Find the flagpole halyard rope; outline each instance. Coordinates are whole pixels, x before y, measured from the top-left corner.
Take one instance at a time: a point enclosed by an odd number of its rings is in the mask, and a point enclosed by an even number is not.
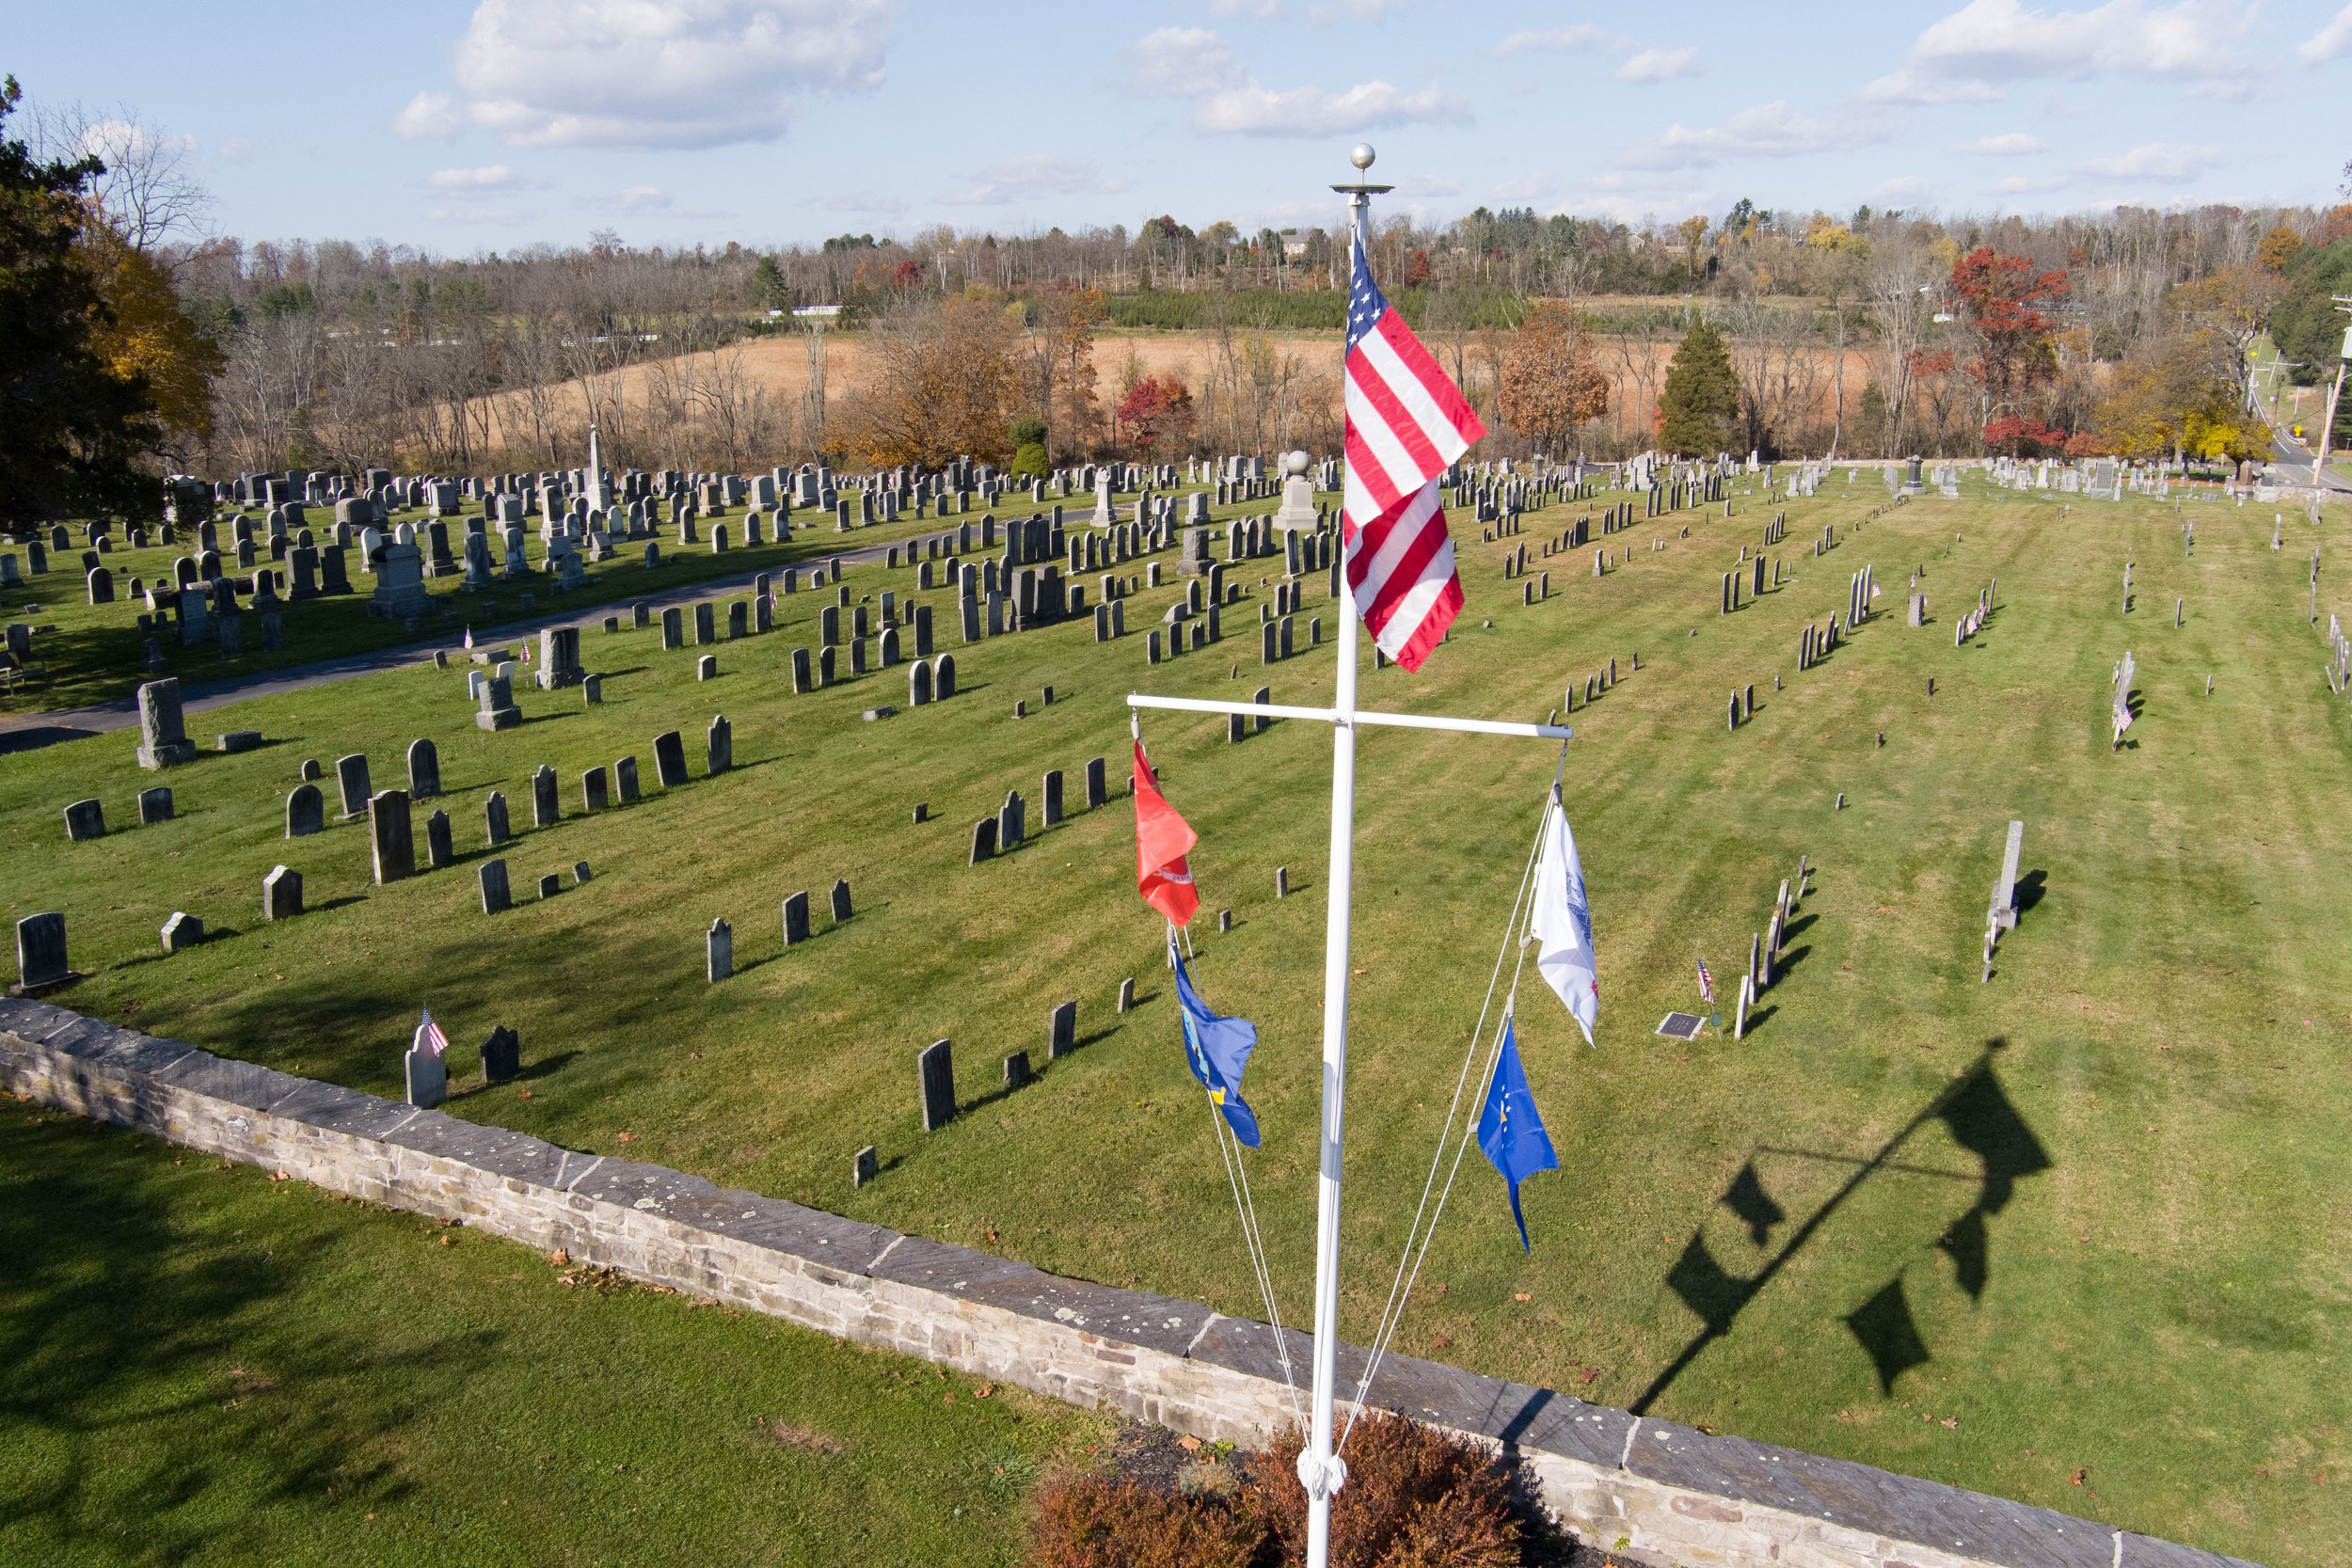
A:
[[[1242,1223],[1245,1246],[1275,1338],[1278,1361],[1281,1366],[1295,1419],[1304,1428],[1304,1415],[1276,1301],[1263,1241],[1240,1158],[1237,1139],[1231,1132],[1215,1103],[1204,1094],[1220,1156],[1224,1163]],[[1235,1139],[1229,1148],[1228,1138]]]
[[[1400,1323],[1410,1288],[1408,1273],[1417,1277],[1416,1243],[1424,1259],[1428,1243],[1421,1226],[1463,1101],[1463,1096],[1498,987],[1504,959],[1514,945],[1519,946],[1521,969],[1525,959],[1522,917],[1533,919],[1532,883],[1557,794],[1557,774],[1554,791],[1548,793],[1531,851],[1506,924],[1488,989],[1470,1039],[1421,1199],[1408,1232],[1397,1272],[1375,1331],[1374,1344],[1338,1446],[1343,1446],[1364,1407],[1364,1401],[1378,1366]],[[1439,1198],[1438,1214],[1429,1219],[1428,1235],[1432,1237],[1445,1200]],[[1486,1075],[1491,1074],[1494,1051],[1490,1051]],[[1515,969],[1512,994],[1515,999],[1518,971]],[[1565,770],[1565,746],[1564,742],[1560,768]],[[1462,1148],[1466,1149],[1470,1132],[1464,1132]],[[1454,1165],[1457,1170],[1462,1149],[1457,1149]]]

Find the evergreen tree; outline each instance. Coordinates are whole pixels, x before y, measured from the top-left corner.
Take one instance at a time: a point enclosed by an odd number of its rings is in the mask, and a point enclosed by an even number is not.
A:
[[[7,135],[4,122],[21,103],[21,89],[12,75],[0,86],[0,530],[20,529],[45,519],[74,515],[140,517],[160,509],[159,486],[136,463],[159,446],[163,434],[143,372],[110,364],[104,353],[106,336],[116,325],[97,276],[76,247],[85,223],[100,222],[87,200],[87,186],[104,168],[98,159],[38,161],[22,139]]]
[[[1737,438],[1740,417],[1740,387],[1723,339],[1717,330],[1703,321],[1693,321],[1672,359],[1659,405],[1662,420],[1658,442],[1663,451],[1684,456],[1708,456],[1730,450]]]

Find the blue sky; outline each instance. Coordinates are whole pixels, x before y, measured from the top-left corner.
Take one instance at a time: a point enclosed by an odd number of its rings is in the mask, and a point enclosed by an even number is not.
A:
[[[253,0],[129,5],[18,6],[1,62],[35,99],[133,109],[150,128],[183,138],[216,200],[211,226],[248,239],[372,238],[458,254],[617,230],[633,244],[807,242],[843,231],[909,234],[940,223],[1003,232],[1125,222],[1168,212],[1195,226],[1332,224],[1348,146],[1371,138],[1399,202],[1429,219],[1505,204],[1637,220],[1722,214],[1741,196],[1766,208],[1933,207],[1948,213],[2335,200],[2352,138],[2342,105],[2352,75],[2352,5],[2330,0],[2123,0],[2074,9],[2003,0],[1803,8],[1696,0],[1655,9],[1402,0],[1188,0],[1138,6],[846,0],[418,0],[382,8]]]

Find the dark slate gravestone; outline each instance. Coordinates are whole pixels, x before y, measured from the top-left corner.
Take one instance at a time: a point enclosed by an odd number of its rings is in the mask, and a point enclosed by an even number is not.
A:
[[[609,773],[606,768],[599,767],[586,770],[581,777],[582,811],[592,814],[609,809],[611,804]]]
[[[557,776],[551,767],[541,765],[532,775],[533,804],[533,824],[535,828],[547,828],[561,820],[559,785]]]
[[[782,901],[782,922],[784,942],[787,947],[809,940],[811,933],[808,893],[802,891]]]
[[[81,977],[69,967],[66,923],[63,913],[52,911],[26,916],[16,924],[17,954],[20,980],[14,989],[17,995],[34,997]]]
[[[482,1066],[486,1083],[495,1084],[512,1081],[519,1072],[519,1038],[516,1032],[507,1026],[500,1025],[495,1028],[481,1048]]]
[[[853,1163],[853,1187],[861,1187],[876,1180],[879,1172],[878,1150],[874,1146],[866,1146],[856,1151]]]
[[[831,914],[834,924],[844,923],[851,918],[852,909],[850,884],[844,879],[837,879],[831,889]]]
[[[95,798],[88,798],[70,803],[63,809],[66,831],[70,841],[82,841],[102,838],[105,832],[102,801]]]
[[[1033,1080],[1028,1055],[1025,1052],[1014,1052],[1004,1058],[1004,1080],[1007,1090],[1013,1090],[1025,1086]]]
[[[319,833],[324,831],[324,801],[322,793],[315,784],[303,783],[291,791],[287,799],[285,836],[291,838]]]
[[[956,665],[953,654],[942,653],[933,660],[933,700],[943,702],[952,697],[956,690]]]
[[[446,810],[437,809],[426,818],[427,862],[429,866],[437,869],[449,865],[454,859],[452,823]]]
[[[1119,989],[1116,1010],[1121,1016],[1135,1006],[1135,982],[1133,977],[1122,978]]]
[[[540,877],[537,885],[539,898],[543,901],[555,897],[561,891],[561,878],[559,873],[549,873]]]
[[[508,808],[503,792],[493,791],[485,803],[485,840],[489,847],[496,847],[508,842],[511,836]]]
[[[430,738],[418,738],[408,748],[406,760],[411,800],[423,800],[438,797],[441,793],[437,746]]]
[[[688,780],[681,732],[673,730],[655,736],[653,743],[658,782],[665,788],[682,786]]]
[[[1061,1003],[1053,1009],[1049,1021],[1049,1059],[1057,1059],[1073,1052],[1076,1047],[1076,1004],[1074,1000]]]
[[[1052,826],[1061,821],[1063,816],[1063,776],[1059,769],[1052,769],[1044,773],[1041,782],[1041,826]]]
[[[618,802],[624,805],[637,802],[641,797],[636,759],[632,756],[626,756],[617,760],[613,768],[615,792]]]
[[[141,792],[136,799],[140,824],[146,826],[171,820],[174,815],[172,791],[168,787],[155,786]]]
[[[1106,785],[1105,758],[1096,757],[1087,763],[1085,768],[1085,801],[1088,809],[1092,810],[1104,805],[1107,798]]]
[[[282,864],[275,867],[262,880],[262,917],[265,922],[289,919],[303,913],[303,880],[301,873]]]
[[[483,911],[486,914],[501,912],[512,907],[511,889],[506,863],[501,858],[484,863],[478,869],[478,879]]]
[[[342,805],[341,820],[351,821],[367,815],[372,793],[368,762],[364,754],[353,753],[338,759],[336,768]]]
[[[921,1051],[917,1058],[919,1105],[924,1132],[935,1131],[953,1117],[956,1110],[950,1041],[942,1038]]]
[[[374,880],[380,884],[405,879],[416,874],[410,800],[404,790],[387,790],[374,795],[370,801],[371,837]]]
[[[809,651],[805,648],[796,648],[791,651],[790,662],[791,670],[791,689],[795,694],[807,694],[812,689],[811,668]]]
[[[731,925],[723,918],[714,921],[707,934],[707,977],[711,984],[732,977],[734,965]]]
[[[993,816],[984,816],[976,823],[973,830],[968,863],[977,865],[994,857],[997,847],[997,819]]]
[[[730,722],[721,714],[711,719],[707,736],[707,774],[714,777],[732,768],[732,732]]]

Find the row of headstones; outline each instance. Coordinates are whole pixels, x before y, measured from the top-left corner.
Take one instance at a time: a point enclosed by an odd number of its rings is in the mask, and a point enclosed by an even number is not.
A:
[[[1743,1039],[1750,1009],[1757,1005],[1763,992],[1772,986],[1784,944],[1788,923],[1809,887],[1809,857],[1802,854],[1793,891],[1790,879],[1782,880],[1767,930],[1752,935],[1750,958],[1737,998],[1733,1038]]]
[[[1588,707],[1611,690],[1619,679],[1617,658],[1613,656],[1606,664],[1583,678],[1581,685],[1582,704]],[[1565,685],[1563,708],[1554,713],[1552,721],[1556,721],[1560,712],[1573,714],[1579,709],[1579,682],[1572,676]],[[1631,655],[1630,666],[1633,673],[1641,670],[1639,652]]]
[[[714,984],[731,977],[735,972],[733,927],[727,920],[716,919],[706,933],[706,973],[707,981]],[[780,912],[784,945],[787,948],[812,940],[809,895],[803,890],[783,900]],[[850,920],[853,911],[850,889],[846,879],[837,879],[830,892],[830,906],[833,927],[837,927]]]
[[[404,1054],[404,1078],[406,1102],[416,1109],[433,1109],[447,1101],[449,1072],[445,1054],[413,1044]],[[491,1086],[513,1080],[520,1071],[519,1037],[516,1031],[504,1025],[496,1026],[479,1050],[484,1082]]]

